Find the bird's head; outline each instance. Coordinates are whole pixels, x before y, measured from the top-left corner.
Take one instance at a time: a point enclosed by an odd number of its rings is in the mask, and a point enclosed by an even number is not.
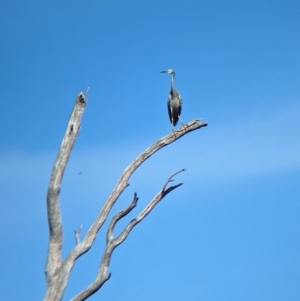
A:
[[[175,74],[175,71],[173,69],[170,69],[166,70],[160,72],[162,73]]]

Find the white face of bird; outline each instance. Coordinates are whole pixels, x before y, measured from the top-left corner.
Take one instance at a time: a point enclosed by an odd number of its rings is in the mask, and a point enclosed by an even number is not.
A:
[[[175,73],[173,69],[167,69],[169,70],[161,71],[161,73],[166,73],[171,74]]]

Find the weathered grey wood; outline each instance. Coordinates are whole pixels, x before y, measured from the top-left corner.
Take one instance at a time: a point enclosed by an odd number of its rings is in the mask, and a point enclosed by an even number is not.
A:
[[[105,221],[112,207],[117,200],[121,194],[128,186],[128,181],[131,176],[136,169],[151,156],[160,149],[172,143],[185,135],[190,132],[201,128],[207,126],[207,123],[199,123],[198,120],[193,120],[178,130],[160,139],[148,148],[131,163],[124,171],[114,189],[102,208],[98,216],[92,226],[91,226],[82,242],[74,248],[72,255],[77,258],[87,251],[91,246],[95,238],[97,233]]]
[[[161,200],[169,193],[173,190],[182,185],[183,183],[178,184],[167,188],[167,185],[171,182],[173,177],[179,173],[185,171],[185,169],[183,169],[171,176],[167,181],[160,192],[157,193],[157,194],[137,217],[132,220],[116,238],[113,237],[113,231],[115,226],[117,222],[125,216],[136,206],[138,200],[136,192],[134,196],[133,200],[128,207],[121,211],[113,217],[111,221],[107,231],[106,242],[106,246],[100,265],[97,276],[93,283],[76,296],[70,300],[73,301],[81,301],[85,300],[101,288],[104,283],[110,278],[110,273],[108,273],[109,266],[112,254],[114,249],[119,245],[126,239],[133,228],[146,217]]]
[[[73,110],[70,118],[60,147],[53,167],[47,194],[47,213],[49,229],[49,242],[48,251],[45,270],[47,286],[46,296],[44,300],[60,300],[60,296],[56,297],[57,293],[57,289],[60,285],[58,282],[62,264],[61,255],[62,242],[63,237],[61,217],[59,203],[59,199],[60,187],[63,176],[71,151],[80,128],[82,116],[86,105],[86,95],[80,92],[76,98]]]
[[[65,260],[61,260],[62,234],[62,227],[59,204],[59,200],[60,186],[66,165],[79,130],[82,116],[86,103],[86,94],[80,93],[77,97],[75,103],[64,137],[55,162],[52,172],[47,195],[47,210],[50,236],[48,252],[45,271],[46,275],[47,287],[46,293],[44,301],[60,301],[64,293],[70,273],[76,260],[90,249],[95,239],[98,232],[101,228],[113,206],[121,194],[128,186],[128,180],[136,169],[151,156],[160,149],[172,143],[186,134],[190,132],[201,128],[207,126],[207,123],[199,123],[199,120],[193,120],[178,130],[160,139],[148,148],[131,163],[124,171],[111,194],[106,201],[99,214],[80,243],[79,236],[80,232],[75,233],[76,241],[76,245],[70,252]],[[132,221],[128,225],[118,237],[113,238],[113,230],[115,225],[121,218],[129,213],[135,206],[138,199],[136,195],[130,205],[113,218],[107,231],[107,245],[102,258],[98,274],[94,282],[87,288],[71,300],[84,300],[98,290],[110,277],[108,270],[112,252],[121,243],[126,239],[133,227],[146,217],[158,202],[166,195],[174,189],[183,184],[180,184],[166,188],[174,174],[167,182],[163,188],[137,217]]]

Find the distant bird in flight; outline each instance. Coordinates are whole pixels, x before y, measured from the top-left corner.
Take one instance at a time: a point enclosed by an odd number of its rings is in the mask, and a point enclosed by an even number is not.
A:
[[[177,123],[179,119],[181,123],[184,126],[180,118],[181,111],[182,107],[182,101],[181,97],[179,93],[175,88],[174,86],[175,72],[173,69],[167,69],[169,70],[161,71],[161,73],[166,73],[171,74],[171,90],[168,96],[168,100],[167,103],[169,118],[172,125],[172,129],[174,132],[174,127]]]

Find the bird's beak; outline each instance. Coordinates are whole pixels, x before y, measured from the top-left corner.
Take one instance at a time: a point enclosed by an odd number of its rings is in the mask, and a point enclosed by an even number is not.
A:
[[[160,73],[168,73],[168,71],[166,69],[165,71],[161,71]]]

